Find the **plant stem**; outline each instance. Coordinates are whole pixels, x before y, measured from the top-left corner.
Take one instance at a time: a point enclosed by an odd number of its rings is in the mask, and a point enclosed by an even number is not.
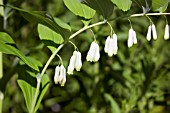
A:
[[[39,92],[41,81],[42,78],[49,65],[55,56],[60,50],[64,45],[65,44],[61,44],[50,57],[44,67],[40,75],[40,81],[38,82],[37,83],[35,95],[33,100],[32,105],[30,112],[30,113],[34,113],[35,112],[35,108],[37,100],[39,93]],[[95,26],[96,26],[106,23],[106,21],[101,21],[103,22],[99,22],[88,26],[83,27],[83,28],[76,32],[72,35],[69,37],[69,41],[70,40],[82,32],[86,30]]]
[[[2,108],[4,96],[2,92],[0,90],[0,113],[2,113]]]
[[[4,53],[0,52],[0,80],[3,76],[3,54]]]
[[[145,13],[147,14],[142,13],[140,14],[134,14],[129,17],[135,17],[147,15],[149,16],[150,14],[150,16],[161,15],[170,15],[170,13]]]

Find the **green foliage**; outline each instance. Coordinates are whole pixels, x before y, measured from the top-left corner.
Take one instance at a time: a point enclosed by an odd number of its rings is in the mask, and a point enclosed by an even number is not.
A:
[[[0,53],[3,52],[3,76],[0,80],[0,89],[5,95],[2,112],[5,113],[13,112],[20,113],[26,112],[33,113],[50,113],[54,112],[63,113],[156,113],[167,113],[169,104],[170,90],[169,84],[170,78],[170,51],[169,40],[165,41],[163,38],[166,21],[162,15],[149,17],[155,24],[159,39],[148,42],[146,38],[147,29],[151,22],[145,17],[128,17],[133,14],[138,13],[160,12],[169,12],[169,0],[94,0],[50,0],[40,1],[42,0],[27,1],[19,0],[15,1],[7,0],[5,5],[11,4],[10,6],[0,7],[0,11],[4,9],[4,16],[0,17],[0,28],[5,32],[0,32]],[[67,68],[72,54],[75,48],[81,52],[83,66],[79,72],[75,71],[71,76],[67,75],[67,81],[64,87],[54,84],[55,66],[62,64]],[[112,57],[108,57],[104,52],[104,48],[106,39],[110,34],[111,28],[107,25],[107,21],[103,21],[102,16],[106,20],[108,20],[118,37],[118,53]],[[90,43],[96,40],[100,47],[100,60],[95,63],[86,62],[86,56],[89,49]],[[128,31],[131,27],[127,18],[131,19],[131,24],[137,35],[138,43],[129,48],[127,46]],[[41,82],[37,82],[36,74],[41,72]],[[63,61],[62,63],[56,55],[60,55]],[[169,18],[167,15],[167,20],[169,24]],[[7,33],[12,34],[10,37]],[[68,41],[74,44],[69,44]],[[77,48],[73,46],[75,44]],[[88,27],[91,31],[87,29]],[[51,53],[48,49],[52,51]]]
[[[33,101],[35,97],[36,87],[36,83],[35,85],[36,81],[35,74],[31,72],[25,70],[27,69],[22,67],[23,71],[20,71],[19,75],[19,79],[17,81],[24,95],[24,96],[26,103],[27,108],[29,112],[31,112],[29,111],[33,108],[31,107],[35,107],[33,105]],[[37,99],[36,106],[34,110],[34,113],[36,112],[40,105],[41,101],[47,90],[49,85],[49,79],[47,75],[44,75],[42,79],[42,81],[41,86],[39,91],[39,95]]]
[[[94,10],[87,6],[83,4],[82,4],[77,0],[64,0],[65,5],[67,6],[70,11],[71,11],[76,15],[82,18],[83,21],[84,19],[84,22],[87,21],[91,20],[92,18],[95,14],[95,10]]]
[[[0,46],[1,44],[0,48],[0,52],[2,52],[6,54],[10,54],[14,55],[18,57],[25,63],[32,68],[38,71],[39,71],[39,69],[36,63],[31,60],[23,54],[23,53],[13,46],[15,44],[12,38],[7,34],[3,32],[0,32],[0,36],[2,40],[0,40]],[[39,65],[39,62],[38,63]]]
[[[105,2],[102,1],[104,0],[83,0],[83,4],[84,3],[95,10],[100,14],[106,19],[107,19],[111,16],[113,12],[114,6],[110,0],[105,0]]]
[[[152,3],[152,9],[155,11],[159,11],[160,13],[165,12],[165,11],[167,8],[169,4],[170,0],[160,0],[162,1],[158,0],[153,0]]]
[[[132,2],[131,0],[110,0],[115,4],[116,4],[118,8],[124,11],[128,11],[130,9]]]

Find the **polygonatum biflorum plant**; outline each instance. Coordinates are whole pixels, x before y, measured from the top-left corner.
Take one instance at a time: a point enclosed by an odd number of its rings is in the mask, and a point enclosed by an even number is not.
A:
[[[17,82],[22,91],[25,101],[28,113],[36,113],[40,106],[43,98],[49,87],[53,83],[63,86],[67,84],[69,74],[70,75],[76,75],[79,73],[85,73],[86,76],[90,73],[85,70],[91,66],[89,65],[96,65],[102,67],[97,71],[101,72],[99,76],[103,75],[104,76],[111,74],[112,75],[112,71],[107,70],[118,69],[113,75],[120,72],[120,76],[117,76],[112,80],[112,76],[109,76],[100,84],[96,88],[103,86],[103,90],[99,88],[102,96],[100,98],[105,100],[106,103],[111,102],[105,112],[120,113],[131,113],[138,112],[145,113],[145,108],[152,109],[154,105],[154,101],[151,99],[160,96],[158,95],[154,94],[146,89],[152,86],[151,81],[157,78],[156,74],[165,75],[168,73],[169,65],[165,67],[165,70],[161,69],[162,64],[154,55],[152,62],[144,58],[140,64],[133,67],[134,72],[142,73],[144,74],[137,74],[142,77],[131,76],[133,72],[129,69],[131,65],[119,51],[124,51],[124,55],[128,50],[126,50],[121,41],[124,37],[127,48],[132,52],[136,46],[136,52],[131,60],[141,60],[144,56],[140,56],[139,50],[143,48],[149,48],[149,46],[143,47],[142,41],[149,43],[156,43],[157,40],[162,40],[163,38],[168,41],[169,37],[169,24],[168,15],[170,15],[168,8],[170,0],[62,0],[63,3],[71,16],[66,16],[67,20],[71,20],[69,18],[76,18],[80,23],[77,28],[68,21],[63,21],[64,16],[62,17],[58,17],[51,14],[47,11],[37,11],[27,10],[7,1],[0,0],[0,14],[2,19],[1,23],[0,42],[0,113],[3,111],[3,102],[6,96],[7,85],[14,74],[18,74]],[[51,55],[44,61],[40,60],[42,56],[37,57],[29,55],[39,47],[32,49],[27,53],[25,53],[19,49],[20,45],[17,44],[14,39],[15,36],[11,34],[12,30],[7,30],[10,23],[14,15],[20,13],[18,18],[25,19],[34,25],[36,24],[40,42],[51,51]],[[11,64],[11,71],[7,74],[8,70],[3,71],[3,64],[6,54],[12,55],[15,61],[15,62]],[[165,29],[157,30],[157,23],[158,17],[163,17]],[[119,63],[112,65],[112,60],[108,61],[107,59],[111,59],[119,56]],[[143,34],[139,34],[140,24],[139,26],[137,25],[141,22],[147,30],[140,31]],[[117,87],[116,93],[114,93],[110,84],[115,84],[114,88]],[[93,84],[97,84],[103,77],[95,79]],[[83,112],[97,113],[100,111],[91,110]],[[106,85],[108,85],[111,91],[104,90]],[[128,64],[126,68],[120,69],[121,65],[125,65]],[[53,70],[54,75],[50,78],[51,75],[49,70]],[[99,105],[92,104],[90,109],[94,109],[92,108]],[[124,75],[124,70],[127,70],[128,76]],[[118,83],[112,81],[117,81],[123,85],[118,87]],[[115,24],[121,20],[120,26]],[[57,63],[53,63],[53,59],[57,59]],[[94,72],[97,68],[93,68],[90,72]],[[136,18],[139,23],[134,25],[137,21],[133,19]],[[122,29],[126,29],[126,33],[123,33]],[[154,49],[151,54],[156,54]],[[68,49],[60,53],[64,48]],[[87,66],[88,62],[94,62]],[[143,68],[143,72],[137,71]],[[104,73],[105,70],[111,73]],[[91,91],[86,94],[90,95],[92,91]],[[103,84],[106,80],[108,84]],[[159,35],[160,31],[164,33]],[[65,58],[68,54],[70,57]],[[107,29],[107,31],[103,31],[103,29]],[[86,37],[80,40],[81,37]],[[78,46],[77,41],[80,41]],[[107,57],[104,61],[104,56]],[[121,87],[124,87],[123,92]],[[128,93],[126,94],[118,94],[121,93]],[[117,95],[119,98],[115,99]],[[119,34],[125,34],[123,36]],[[149,22],[149,24],[144,24]]]

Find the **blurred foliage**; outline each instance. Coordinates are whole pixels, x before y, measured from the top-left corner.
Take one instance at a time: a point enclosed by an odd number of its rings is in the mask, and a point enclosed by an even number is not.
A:
[[[113,113],[117,112],[128,113],[170,113],[170,89],[169,85],[170,81],[170,51],[169,40],[166,41],[163,39],[165,23],[165,18],[162,16],[151,16],[156,26],[158,34],[158,39],[155,41],[153,40],[149,42],[145,38],[149,24],[149,20],[145,17],[136,17],[131,19],[134,30],[137,32],[138,44],[129,49],[127,46],[127,39],[130,26],[127,18],[118,19],[110,22],[115,32],[118,36],[118,54],[110,58],[103,51],[105,40],[110,33],[110,29],[108,25],[103,25],[92,28],[97,38],[97,40],[100,46],[100,51],[101,57],[98,63],[91,63],[86,61],[86,55],[90,45],[93,40],[93,36],[89,30],[82,33],[72,40],[77,46],[82,54],[83,66],[80,72],[74,72],[74,75],[67,75],[67,81],[65,87],[61,87],[58,85],[54,85],[53,78],[55,66],[59,63],[59,59],[56,57],[47,70],[47,74],[50,78],[50,85],[46,94],[41,103],[38,113]],[[5,9],[10,15],[8,19],[4,20],[0,16],[0,30],[8,33],[12,36],[14,41],[16,42],[16,46],[26,55],[33,57],[38,60],[44,65],[50,56],[52,52],[40,41],[36,24],[31,24],[22,17],[18,11],[11,11],[11,9]],[[5,96],[3,104],[3,113],[24,113],[28,112],[26,106],[23,95],[16,81],[18,77],[18,72],[22,63],[14,56],[4,54],[3,61],[4,59],[4,75],[6,79],[0,79],[0,86],[5,93]],[[71,31],[72,33],[82,28],[83,24],[78,16],[76,16],[67,9],[62,0],[29,0],[25,1],[21,0],[7,0],[3,3],[6,4],[25,9],[49,12],[52,16],[59,18],[71,26]],[[65,66],[68,66],[69,60],[75,47],[68,43],[64,47],[59,53],[63,59]],[[136,13],[140,13],[143,11],[135,4],[131,4],[135,11],[123,12],[115,7],[114,10],[110,18],[115,18],[126,14]],[[97,13],[91,21],[91,23],[102,21],[103,17]],[[3,20],[5,23],[5,29],[3,30]],[[170,8],[168,7],[166,12],[170,12]],[[170,17],[167,16],[169,24]],[[2,85],[7,82],[6,86]]]

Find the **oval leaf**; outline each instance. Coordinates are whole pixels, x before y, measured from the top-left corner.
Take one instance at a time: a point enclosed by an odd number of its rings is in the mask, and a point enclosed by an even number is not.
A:
[[[152,0],[152,7],[153,11],[158,11],[162,13],[163,12],[166,10],[169,4],[170,0]]]
[[[94,15],[95,14],[95,10],[94,10],[89,7],[85,5],[80,3],[79,0],[64,0],[64,2],[68,9],[74,13],[76,15],[81,17],[82,18],[84,19],[82,20],[87,20],[91,19]]]
[[[61,35],[55,32],[49,28],[41,24],[38,24],[38,33],[40,38],[47,47],[53,52],[54,52],[57,46],[57,44],[60,44],[64,42],[64,41]]]
[[[83,0],[83,4],[84,3],[95,10],[99,13],[106,19],[107,19],[112,15],[114,7],[113,3],[109,0],[104,0],[104,3],[103,0]]]
[[[115,5],[116,3],[116,6],[120,9],[124,11],[128,11],[130,9],[132,2],[131,0],[111,0]]]

